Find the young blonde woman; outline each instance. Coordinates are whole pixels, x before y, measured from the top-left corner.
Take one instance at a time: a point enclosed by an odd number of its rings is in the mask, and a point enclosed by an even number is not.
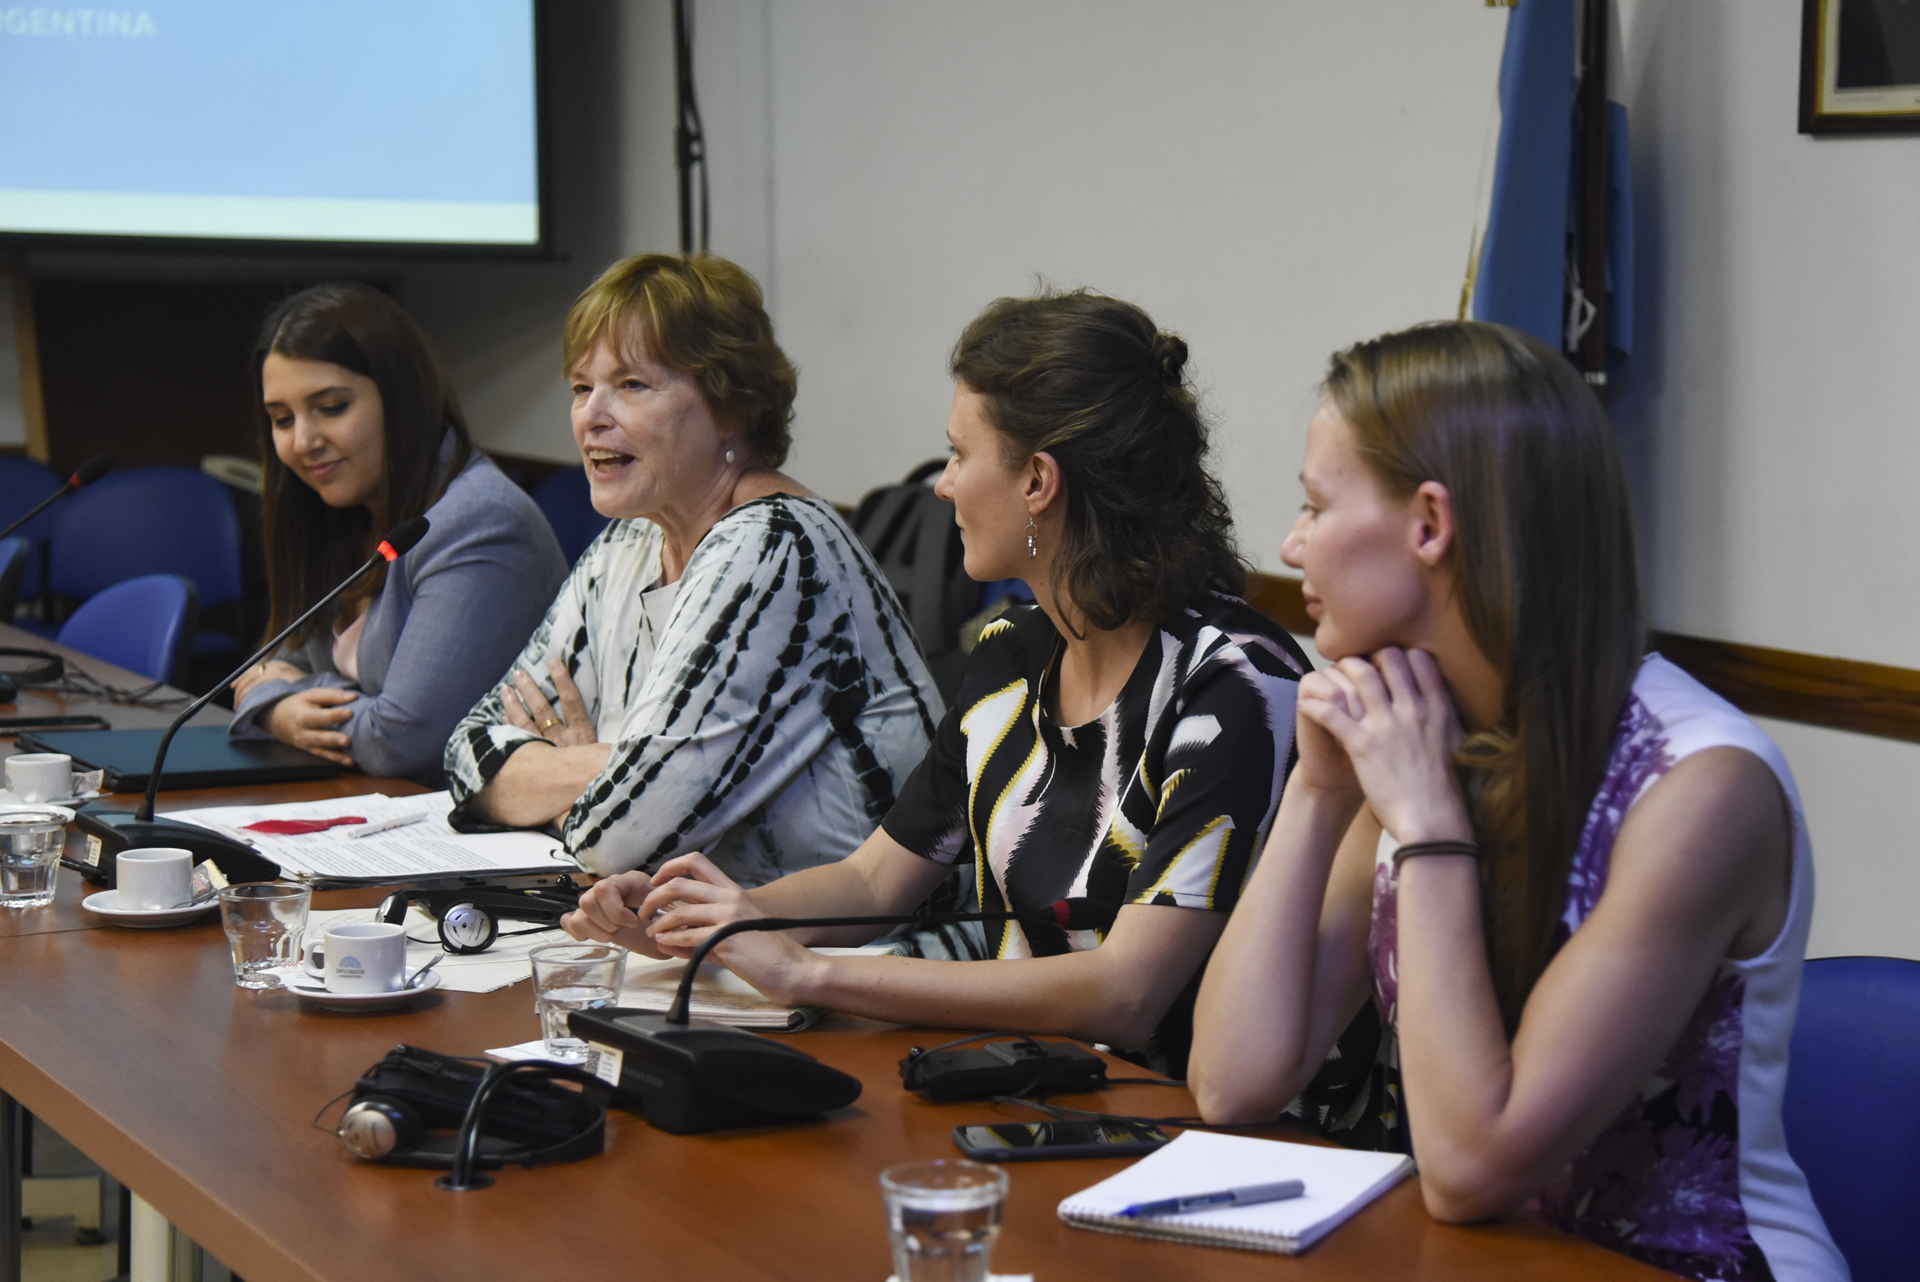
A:
[[[1263,856],[1214,954],[1199,1001],[1190,1079],[1204,1114],[1216,1122],[1271,1117],[1310,1077],[1337,1031],[1370,996],[1388,1029],[1371,1106],[1417,1157],[1426,1205],[1440,1219],[1462,1222],[1530,1208],[1562,1229],[1692,1278],[1844,1279],[1846,1272],[1781,1136],[1780,1104],[1812,899],[1810,846],[1792,779],[1781,753],[1750,721],[1657,655],[1646,656],[1628,498],[1610,429],[1595,398],[1559,353],[1504,327],[1452,322],[1387,335],[1334,356],[1301,473],[1308,501],[1282,552],[1301,571],[1318,647],[1334,666],[1302,681],[1297,764]]]

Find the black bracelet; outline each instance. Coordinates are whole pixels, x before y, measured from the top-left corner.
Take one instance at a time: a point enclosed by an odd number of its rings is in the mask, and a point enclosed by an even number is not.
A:
[[[1434,855],[1463,855],[1477,860],[1481,852],[1477,843],[1463,840],[1436,840],[1403,844],[1390,857],[1396,875],[1403,860],[1407,858]]]

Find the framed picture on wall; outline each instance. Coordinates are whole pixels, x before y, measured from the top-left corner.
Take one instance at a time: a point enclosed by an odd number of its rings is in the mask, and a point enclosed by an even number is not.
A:
[[[1920,0],[1804,0],[1799,131],[1810,134],[1920,132]]]

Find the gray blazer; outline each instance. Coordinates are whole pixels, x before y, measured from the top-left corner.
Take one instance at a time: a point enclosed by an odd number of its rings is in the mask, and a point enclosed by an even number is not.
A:
[[[427,515],[432,527],[424,539],[390,568],[383,590],[370,604],[357,647],[359,683],[350,682],[333,666],[333,630],[321,626],[300,649],[276,656],[312,674],[297,681],[267,681],[253,688],[238,706],[230,731],[236,737],[271,738],[265,722],[272,707],[289,694],[312,687],[357,689],[363,697],[345,706],[353,715],[338,728],[351,737],[350,753],[361,771],[375,776],[402,777],[433,785],[443,782],[442,755],[453,729],[470,708],[500,680],[543,615],[569,570],[546,518],[528,496],[477,450]]]

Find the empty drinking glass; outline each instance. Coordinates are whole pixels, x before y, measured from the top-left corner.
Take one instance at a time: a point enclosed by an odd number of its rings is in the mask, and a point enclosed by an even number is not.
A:
[[[300,940],[306,926],[311,894],[309,887],[288,883],[251,883],[225,887],[219,893],[223,924],[231,946],[236,985],[243,988],[262,989],[281,987],[279,978],[269,972],[298,961]]]
[[[44,806],[0,806],[0,907],[21,908],[52,903],[58,864],[64,848],[66,826],[75,819],[73,810]]]
[[[988,1275],[989,1254],[1000,1229],[1003,1207],[1009,1183],[1007,1173],[1000,1167],[961,1160],[933,1160],[899,1164],[882,1171],[880,1178],[898,1282],[984,1282]]]
[[[593,943],[567,943],[541,946],[530,951],[537,1010],[541,1019],[547,1057],[572,1062],[586,1059],[587,1043],[572,1035],[566,1019],[573,1011],[613,1007],[623,982],[627,951],[617,945]]]

